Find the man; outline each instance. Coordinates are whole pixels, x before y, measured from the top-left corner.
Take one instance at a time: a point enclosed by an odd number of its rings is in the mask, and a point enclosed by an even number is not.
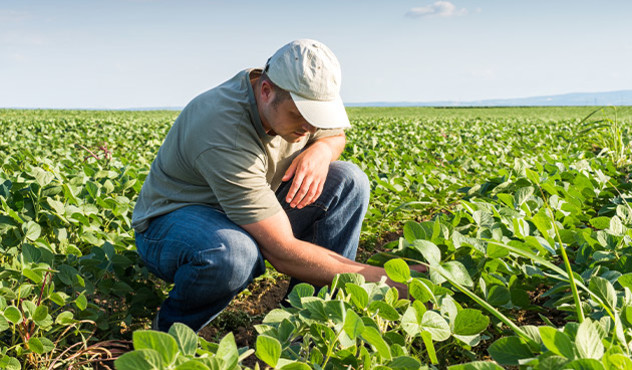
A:
[[[157,327],[165,332],[175,322],[181,322],[198,331],[227,306],[233,297],[265,270],[264,257],[279,271],[293,277],[291,286],[300,280],[319,286],[330,284],[336,273],[352,272],[363,274],[368,280],[377,281],[385,274],[383,269],[354,262],[362,221],[368,205],[369,187],[366,175],[355,165],[337,161],[345,145],[344,128],[350,126],[340,95],[340,66],[334,54],[322,43],[305,39],[294,41],[282,47],[270,58],[263,70],[251,69],[243,71],[224,83],[198,96],[185,107],[170,130],[153,163],[139,196],[133,217],[138,252],[152,273],[175,285],[159,311]]]

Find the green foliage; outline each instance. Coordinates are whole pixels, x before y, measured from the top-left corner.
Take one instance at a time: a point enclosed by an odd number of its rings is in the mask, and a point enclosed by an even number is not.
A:
[[[195,332],[183,324],[175,323],[170,329],[168,334],[150,330],[135,331],[133,340],[134,350],[123,355],[114,362],[117,370],[170,369],[201,369],[231,369],[238,368],[239,361],[253,353],[252,349],[240,351],[237,347],[232,333],[227,334],[218,344],[209,343],[197,336]]]
[[[82,352],[98,339],[121,338],[121,331],[129,337],[133,329],[141,327],[164,296],[161,285],[154,282],[134,251],[134,240],[130,224],[135,197],[147,172],[148,160],[159,144],[158,137],[169,127],[164,118],[157,120],[156,114],[54,112],[48,111],[0,111],[0,265],[0,346],[7,365],[17,360],[27,366],[69,365],[71,361],[80,360]],[[73,352],[63,351],[72,346]]]
[[[583,120],[591,108],[538,108],[458,109],[412,108],[408,109],[349,109],[353,124],[343,158],[359,165],[370,178],[372,197],[362,235],[363,243],[368,246],[389,230],[403,233],[401,238],[384,246],[385,252],[374,255],[368,262],[384,266],[389,278],[409,288],[404,295],[380,282],[366,282],[360,275],[339,275],[328,289],[319,290],[301,283],[289,296],[290,307],[271,311],[260,324],[255,349],[237,349],[231,333],[218,343],[208,343],[183,325],[174,325],[168,334],[144,330],[167,288],[149,274],[136,255],[130,221],[135,199],[156,153],[177,112],[104,112],[0,110],[0,368],[70,367],[89,346],[100,340],[132,338],[135,350],[118,358],[116,368],[240,369],[242,360],[254,353],[263,365],[288,369],[335,369],[347,367],[369,369],[499,369],[499,365],[538,369],[632,369],[630,342],[632,337],[632,191],[627,172],[630,163],[629,110],[597,111]],[[429,271],[422,274],[409,269],[408,264],[423,264]],[[481,348],[486,348],[495,362],[481,362]],[[542,322],[517,322],[520,315],[540,318]]]
[[[427,308],[421,300],[412,301],[404,297],[398,297],[397,291],[382,282],[375,283],[367,282],[359,275],[346,275],[342,274],[333,281],[331,291],[327,289],[314,296],[314,290],[305,284],[298,284],[290,296],[291,308],[273,310],[264,319],[262,324],[256,327],[259,334],[257,341],[257,356],[270,366],[286,366],[291,363],[302,363],[314,368],[327,368],[356,367],[373,368],[379,366],[394,368],[419,368],[423,362],[439,364],[438,359],[460,347],[458,340],[454,336],[456,327],[461,331],[459,335],[466,336],[475,343],[487,337],[480,335],[487,328],[489,321],[478,309],[460,309],[445,289],[434,295],[434,284],[426,280],[422,283],[429,288],[428,301],[443,302],[441,306]],[[415,281],[420,282],[419,278],[410,278],[410,270],[401,258],[388,263],[387,273],[403,277],[408,285]],[[437,353],[435,342],[446,342]]]

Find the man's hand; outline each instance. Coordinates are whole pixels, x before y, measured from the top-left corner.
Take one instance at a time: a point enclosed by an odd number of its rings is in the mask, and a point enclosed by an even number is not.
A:
[[[295,158],[284,175],[281,181],[287,181],[294,177],[292,184],[286,196],[286,201],[292,208],[297,207],[300,209],[312,203],[319,197],[322,192],[327,175],[332,154],[330,149],[327,144],[316,142],[301,153]]]
[[[307,148],[294,159],[288,169],[283,176],[282,181],[287,181],[294,177],[292,184],[288,192],[285,200],[291,207],[300,209],[316,201],[322,192],[328,171],[330,162],[338,158],[345,143],[345,138],[343,134],[340,136],[326,137],[315,142]]]

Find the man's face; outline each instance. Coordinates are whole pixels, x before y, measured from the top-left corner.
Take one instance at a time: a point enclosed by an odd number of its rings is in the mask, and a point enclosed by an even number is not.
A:
[[[299,142],[309,134],[315,132],[316,128],[308,123],[301,115],[292,99],[287,99],[277,104],[271,101],[264,110],[264,116],[261,117],[265,127],[267,125],[272,132],[268,133],[272,135],[276,134],[280,136],[285,140],[289,142]]]

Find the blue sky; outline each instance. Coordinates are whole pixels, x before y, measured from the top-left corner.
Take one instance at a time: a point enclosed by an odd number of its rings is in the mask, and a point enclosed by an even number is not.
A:
[[[0,107],[85,108],[111,108],[183,106],[193,97],[231,77],[244,68],[259,67],[282,45],[296,38],[312,38],[323,42],[334,51],[342,65],[342,95],[344,102],[473,100],[632,89],[632,1],[542,0],[460,0],[442,1],[404,0],[378,1],[326,0],[306,2],[294,1],[81,0],[63,1],[0,0]]]

